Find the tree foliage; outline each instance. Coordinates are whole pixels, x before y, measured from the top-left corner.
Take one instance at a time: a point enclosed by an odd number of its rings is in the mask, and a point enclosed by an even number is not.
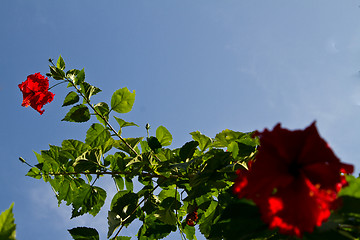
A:
[[[49,77],[67,84],[72,89],[66,96],[62,106],[70,109],[61,121],[80,123],[93,121],[86,133],[86,139],[63,139],[61,146],[50,145],[49,149],[36,153],[37,163],[29,169],[27,176],[44,181],[54,189],[59,204],[63,202],[72,207],[71,219],[86,214],[97,215],[104,204],[106,197],[112,197],[111,205],[108,211],[108,239],[119,240],[131,239],[121,235],[121,230],[130,225],[136,218],[142,222],[136,237],[142,240],[164,238],[172,232],[178,231],[182,239],[196,239],[194,224],[198,225],[201,233],[208,239],[289,239],[289,236],[282,235],[275,229],[270,229],[262,220],[257,206],[250,200],[237,198],[232,191],[237,169],[247,169],[249,161],[253,160],[256,155],[260,139],[253,137],[253,132],[240,132],[227,129],[219,133],[214,137],[208,137],[197,131],[191,133],[192,140],[175,149],[168,148],[173,139],[171,133],[163,126],[158,127],[154,135],[125,138],[121,134],[128,127],[139,125],[123,120],[122,114],[131,111],[135,100],[135,91],[130,91],[125,87],[115,91],[111,98],[110,105],[104,102],[94,103],[89,99],[102,90],[86,82],[84,70],[72,69],[65,72],[65,60],[60,56],[56,64],[51,63]],[[338,211],[334,211],[329,220],[310,234],[304,234],[303,239],[356,239],[360,232],[360,197],[359,193],[360,179],[348,175],[349,186],[339,193],[344,204]],[[100,239],[97,230],[80,226],[68,231],[74,239]],[[102,177],[112,178],[117,192],[114,196],[108,196],[105,190],[97,185],[97,180]],[[1,220],[10,222],[6,229],[15,230],[15,225],[11,225],[12,220],[4,220],[1,214]],[[133,184],[136,180],[141,187],[139,191],[134,191]],[[114,117],[118,125],[114,126],[108,121]]]

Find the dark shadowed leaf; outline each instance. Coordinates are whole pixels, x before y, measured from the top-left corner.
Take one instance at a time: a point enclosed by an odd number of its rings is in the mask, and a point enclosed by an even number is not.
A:
[[[70,110],[62,120],[62,121],[77,122],[85,122],[89,120],[90,118],[90,113],[88,107],[82,104],[78,105],[77,105],[71,108]]]
[[[86,213],[90,213],[91,215],[96,216],[100,210],[104,203],[106,198],[106,191],[101,188],[88,185],[89,184],[83,184],[77,191],[75,195],[74,194],[74,199],[72,205],[73,205],[72,218],[82,215]]]
[[[72,91],[70,92],[69,92],[65,98],[65,99],[62,106],[64,107],[65,106],[71,105],[77,103],[79,101],[79,97],[77,93],[73,91]]]
[[[96,118],[104,125],[106,126],[106,121],[108,120],[109,116],[109,108],[106,102],[101,102],[97,104],[96,103],[95,108],[98,114],[96,114]],[[101,116],[97,115],[100,114]]]
[[[99,235],[96,229],[84,227],[79,227],[75,228],[68,230],[74,240],[99,240]]]
[[[95,95],[100,92],[101,92],[101,89],[98,88],[87,83],[88,82],[84,82],[80,84],[81,89],[80,91],[82,92],[86,99],[90,100],[91,96]]]
[[[185,161],[186,159],[190,159],[193,155],[196,149],[199,144],[197,141],[192,141],[185,143],[181,148],[179,153],[181,161]]]
[[[152,137],[151,135],[151,137],[147,139],[148,146],[151,147],[149,148],[155,152],[158,152],[156,151],[162,147],[162,146],[158,139],[156,137]]]
[[[56,80],[64,80],[65,76],[65,75],[64,71],[59,68],[58,68],[54,66],[49,66],[50,68],[51,77],[55,79]]]

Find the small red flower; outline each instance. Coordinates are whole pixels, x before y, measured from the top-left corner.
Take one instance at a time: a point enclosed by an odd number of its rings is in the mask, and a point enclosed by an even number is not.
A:
[[[198,215],[197,211],[194,211],[190,213],[186,216],[186,224],[190,226],[195,226],[196,224],[197,219],[198,221]]]
[[[233,189],[234,193],[240,198],[244,197],[253,200],[259,208],[263,219],[272,228],[279,228],[280,233],[301,237],[304,232],[312,232],[315,226],[319,226],[330,217],[330,211],[339,206],[334,203],[341,188],[347,184],[343,173],[352,173],[354,167],[340,162],[328,145],[319,135],[314,122],[304,130],[291,131],[283,128],[279,124],[271,131],[266,129],[261,133],[256,133],[260,138],[260,145],[255,161],[250,164],[248,171],[243,170],[239,171]]]
[[[30,106],[37,111],[42,115],[45,110],[41,110],[41,109],[45,104],[50,103],[53,99],[55,94],[52,94],[54,93],[48,91],[49,87],[49,82],[47,76],[46,78],[42,75],[40,73],[36,73],[28,76],[26,81],[18,85],[18,86],[23,94],[23,99],[22,106],[26,107]]]

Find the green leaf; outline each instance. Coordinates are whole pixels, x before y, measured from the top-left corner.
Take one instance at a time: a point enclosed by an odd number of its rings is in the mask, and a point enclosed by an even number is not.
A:
[[[125,171],[126,165],[129,162],[125,160],[126,154],[122,152],[116,152],[113,156],[109,155],[105,158],[109,160],[110,162],[110,169],[114,172],[121,172]]]
[[[74,81],[77,75],[80,71],[76,69],[70,69],[72,70],[68,70],[66,73],[66,77]],[[71,83],[70,84],[72,87]]]
[[[111,137],[110,133],[107,128],[106,128],[100,124],[96,123],[95,123],[91,125],[91,126],[88,130],[86,136],[85,143],[92,147],[99,147],[104,144],[105,144],[107,140]]]
[[[130,240],[131,238],[132,237],[122,236],[117,236],[117,237],[110,240]]]
[[[108,103],[102,102],[99,103],[94,106],[94,107],[98,113],[96,114],[96,118],[105,126],[106,126],[106,123],[104,119],[103,119],[104,117],[107,121],[109,117],[109,108],[107,104]],[[99,113],[102,117],[101,117],[98,115]]]
[[[79,227],[75,228],[68,230],[74,240],[99,240],[99,235],[96,229],[84,227]]]
[[[133,106],[135,99],[135,89],[132,93],[125,87],[114,92],[111,99],[111,109],[119,113],[125,113],[130,112]]]
[[[181,161],[185,161],[187,159],[191,159],[193,155],[194,154],[196,149],[199,144],[197,141],[192,141],[185,143],[181,148],[179,153]]]
[[[133,183],[131,179],[129,178],[125,178],[125,185],[127,190],[129,191],[133,191]]]
[[[119,189],[119,190],[123,190],[124,188],[124,181],[122,177],[118,175],[117,175],[113,177],[116,183],[116,184]]]
[[[73,80],[75,81],[73,82],[77,85],[81,85],[80,84],[84,83],[85,79],[85,74],[84,67],[81,71],[77,70],[73,73],[76,73],[76,75]]]
[[[78,102],[79,101],[79,97],[77,93],[73,91],[69,92],[65,98],[65,99],[63,103],[62,107],[74,104]]]
[[[8,209],[1,213],[0,218],[0,239],[9,240],[15,240],[16,238],[16,223],[15,225],[14,220],[13,209],[14,203],[12,203],[10,207]]]
[[[149,148],[155,152],[157,152],[158,149],[162,148],[162,146],[158,139],[156,137],[152,137],[151,135],[151,137],[147,139],[148,146],[151,147]]]
[[[108,218],[107,216],[108,222],[108,231],[107,238],[109,238],[120,225],[121,225],[122,221],[121,217],[115,212],[109,211],[108,212]]]
[[[186,223],[185,226],[183,229],[184,233],[186,234],[186,238],[189,240],[196,240],[195,231],[195,227],[192,226],[188,226]]]
[[[78,105],[77,105],[71,108],[70,110],[62,120],[62,121],[77,122],[85,122],[89,120],[90,118],[90,113],[88,107],[82,104]]]
[[[57,196],[59,207],[62,201],[62,200],[66,201],[66,204],[69,205],[72,203],[79,187],[84,184],[85,184],[85,181],[82,179],[72,179],[65,177],[64,176],[63,181],[60,182],[59,187],[57,190],[58,192]]]
[[[73,204],[72,218],[82,215],[86,213],[90,213],[91,215],[96,216],[105,202],[106,196],[106,191],[101,188],[88,185],[89,184],[83,184],[77,191],[74,195],[74,200],[72,206]]]
[[[215,141],[213,144],[213,146],[218,147],[226,147],[232,142],[242,137],[246,133],[231,131],[233,130],[226,129],[219,133],[215,136]]]
[[[58,172],[60,167],[60,165],[66,164],[68,159],[60,155],[61,148],[59,147],[50,145],[50,149],[41,151],[41,158],[43,161],[42,171],[49,172]]]
[[[231,195],[231,199],[227,201],[228,204],[225,209],[220,215],[220,219],[214,225],[210,219],[205,219],[200,226],[200,230],[204,233],[209,231],[206,230],[210,230],[210,239],[214,238],[223,239],[233,239],[239,236],[249,236],[245,239],[255,239],[255,235],[256,236],[263,233],[258,229],[265,229],[262,231],[268,231],[265,223],[261,219],[259,211],[256,205],[252,202],[248,200],[242,199],[237,199],[232,196]]]
[[[32,167],[28,172],[26,175],[27,176],[32,177],[36,179],[41,179],[42,177],[42,175],[40,171],[37,167]]]
[[[341,213],[352,214],[360,214],[360,200],[359,198],[347,196],[345,195],[340,198],[342,202],[342,206],[341,207],[338,211]]]
[[[101,168],[101,161],[102,151],[99,149],[95,148],[87,151],[77,158],[74,164],[74,167],[77,172],[82,172],[87,170],[91,172],[92,172],[98,169],[100,165]]]
[[[65,62],[61,56],[62,55],[60,55],[57,61],[57,65],[56,63],[57,68],[61,69],[62,70],[66,69],[65,68]]]
[[[68,140],[64,140],[62,143],[62,150],[67,152],[70,159],[74,160],[77,158],[86,151],[89,150],[90,146],[82,142],[77,140],[70,139]]]
[[[190,133],[191,134],[193,139],[199,143],[199,147],[202,152],[204,151],[211,146],[212,142],[212,140],[211,138],[206,136],[202,134],[198,131]]]
[[[169,209],[161,209],[155,212],[157,213],[154,213],[154,216],[164,223],[170,225],[176,225],[177,221],[176,217],[174,212]]]
[[[64,80],[65,76],[65,75],[64,71],[59,68],[58,68],[54,66],[48,66],[50,67],[50,71],[52,78],[54,78],[56,80]]]
[[[80,90],[83,94],[87,100],[90,100],[91,96],[95,95],[100,92],[101,92],[101,89],[98,88],[87,83],[88,82],[82,82],[84,83],[80,83],[81,90],[80,88]],[[86,103],[85,99],[84,100]]]
[[[149,146],[147,141],[142,141],[140,142],[141,150],[142,153],[146,153],[151,151],[151,148]]]
[[[353,197],[360,198],[360,178],[357,178],[351,175],[346,175],[346,181],[348,182],[348,186],[340,190],[342,191],[339,192],[339,196],[348,196]]]
[[[118,191],[113,198],[111,202],[110,211],[108,216],[109,228],[108,234],[108,238],[112,235],[113,231],[126,219],[126,223],[125,226],[129,225],[136,217],[134,213],[130,218],[126,218],[136,209],[138,201],[138,196],[134,193],[127,190],[122,190],[124,191]]]
[[[166,146],[171,145],[172,140],[172,136],[170,132],[163,126],[159,126],[156,131],[156,137],[162,146]]]
[[[140,239],[142,239],[141,237],[144,236],[149,238],[147,239],[160,239],[165,237],[171,233],[171,231],[176,231],[177,227],[173,225],[166,224],[161,221],[155,217],[154,216],[150,216],[146,218],[146,219],[143,226],[144,229],[143,234],[139,235],[141,236]]]
[[[136,154],[121,140],[116,140],[114,146],[115,147],[127,153],[131,156],[136,156]],[[133,149],[137,152],[139,152],[139,149],[138,151],[137,146],[143,138],[141,137],[139,138],[124,138],[124,139],[132,148]]]
[[[135,126],[139,127],[138,125],[132,122],[127,122],[122,119],[118,118],[114,116],[114,117],[118,123],[120,127],[121,128],[129,126]]]

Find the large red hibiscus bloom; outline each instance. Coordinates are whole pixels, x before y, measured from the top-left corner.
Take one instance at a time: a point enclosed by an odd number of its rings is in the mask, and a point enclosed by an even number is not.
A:
[[[46,78],[42,75],[40,73],[36,73],[28,76],[26,81],[18,85],[18,86],[23,94],[23,99],[22,106],[26,107],[30,106],[40,113],[42,115],[45,110],[41,110],[41,109],[45,104],[49,103],[53,100],[54,96],[54,94],[48,91],[49,87],[49,83],[48,78]]]
[[[304,130],[298,130],[292,131],[281,128],[280,123],[271,131],[266,129],[256,135],[260,137],[260,144],[255,161],[251,163],[248,171],[244,170],[238,171],[238,175],[233,188],[235,194],[240,198],[244,197],[252,200],[258,205],[264,221],[269,224],[270,228],[279,228],[280,233],[301,237],[304,232],[312,232],[315,226],[320,226],[330,215],[330,211],[336,207],[334,203],[338,192],[346,183],[345,178],[342,173],[352,173],[354,167],[340,162],[328,145],[319,135],[314,122]]]

